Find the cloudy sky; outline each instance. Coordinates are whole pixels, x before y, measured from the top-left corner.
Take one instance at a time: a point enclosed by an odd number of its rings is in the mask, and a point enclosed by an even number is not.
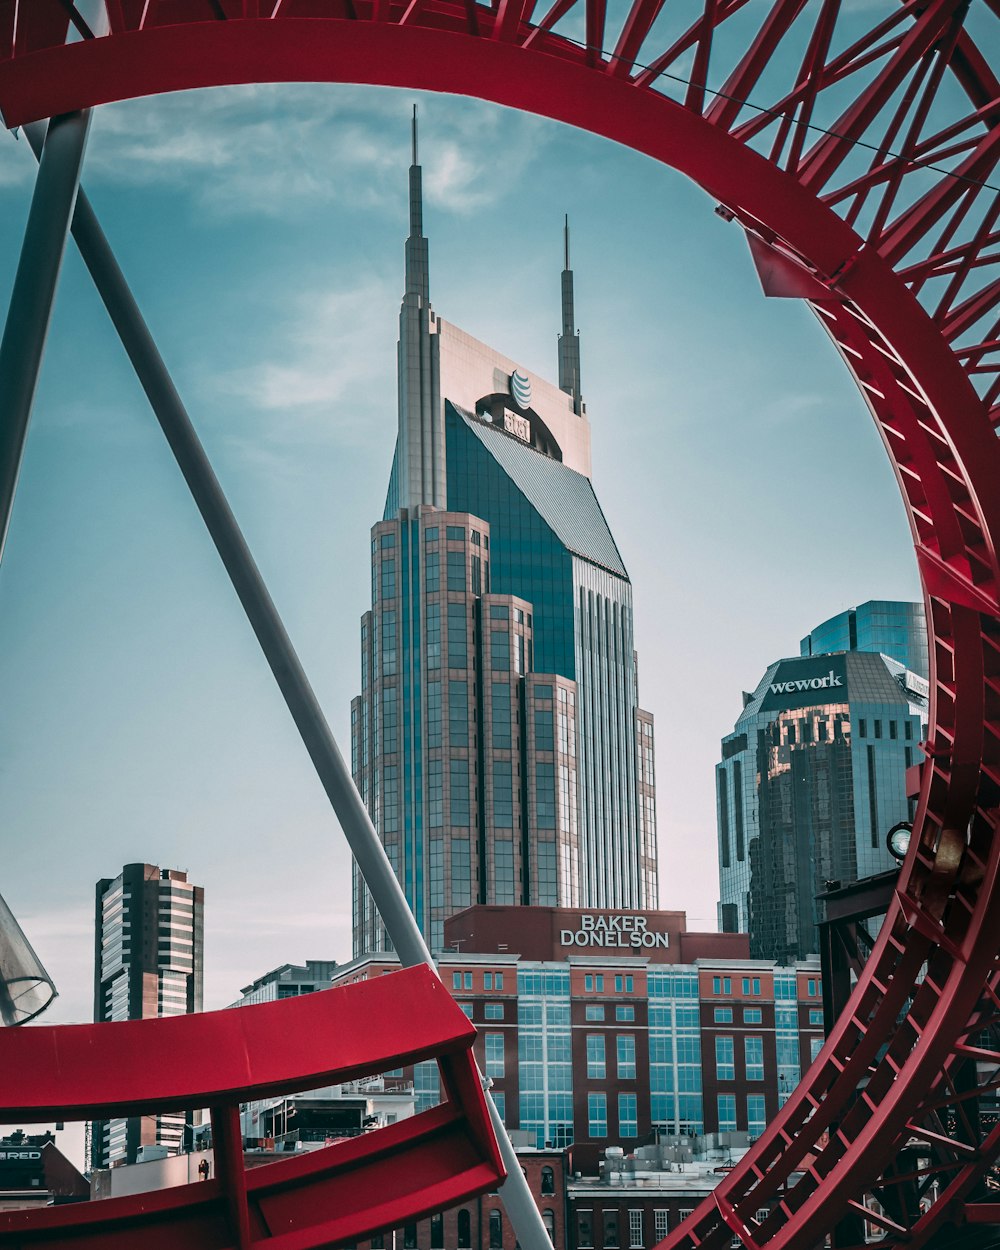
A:
[[[205,443],[339,740],[346,746],[350,699],[359,685],[358,620],[368,599],[368,528],[381,515],[395,426],[394,350],[402,271],[410,104],[420,102],[433,303],[440,314],[540,373],[555,376],[563,212],[571,213],[585,395],[593,427],[594,483],[635,584],[641,701],[656,714],[661,904],[713,923],[717,893],[713,772],[719,743],[770,660],[797,652],[800,636],[825,617],[868,597],[914,598],[916,573],[897,489],[870,418],[823,331],[804,306],[762,298],[740,231],[712,213],[712,201],[674,172],[578,131],[463,99],[324,85],[229,89],[105,107],[95,117],[84,181]],[[206,1006],[224,1006],[250,979],[285,961],[350,956],[349,872],[345,845],[237,603],[80,261],[68,253],[0,580],[0,789],[4,851],[1,889],[62,991],[50,1021],[91,1018],[93,883],[135,860],[181,868],[206,889]],[[0,135],[0,294],[6,307],[29,201],[34,163],[26,143]]]

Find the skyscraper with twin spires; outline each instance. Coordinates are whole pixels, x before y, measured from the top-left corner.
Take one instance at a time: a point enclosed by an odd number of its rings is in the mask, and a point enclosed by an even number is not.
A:
[[[657,906],[657,865],[652,716],[639,708],[631,583],[591,483],[590,428],[582,396],[567,223],[557,387],[437,316],[432,308],[415,116],[398,355],[398,434],[383,517],[371,530],[372,608],[361,618],[362,692],[352,703],[352,771],[398,878],[432,951],[442,949],[444,919],[473,903],[638,908]],[[354,869],[353,903],[354,955],[387,949],[387,939],[360,874]]]

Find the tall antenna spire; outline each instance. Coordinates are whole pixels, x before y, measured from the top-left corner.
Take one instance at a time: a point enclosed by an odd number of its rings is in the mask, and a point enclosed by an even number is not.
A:
[[[412,162],[409,169],[409,236],[406,242],[406,295],[416,295],[424,305],[429,304],[429,267],[428,244],[423,235],[422,216],[422,171],[418,161],[417,105],[414,103],[412,123]]]
[[[562,330],[558,342],[559,388],[573,397],[574,412],[582,416],[583,409],[580,379],[580,345],[575,326],[573,272],[570,266],[570,240],[568,214],[564,224],[564,268],[561,278],[562,304]]]
[[[405,287],[400,314],[400,334],[398,350],[398,445],[394,471],[397,475],[398,507],[408,509],[428,505],[440,508],[446,507],[446,477],[444,411],[440,396],[440,351],[437,320],[430,303],[428,241],[423,234],[422,171],[419,163],[417,105],[413,105],[411,163],[409,170],[409,235],[405,244]]]

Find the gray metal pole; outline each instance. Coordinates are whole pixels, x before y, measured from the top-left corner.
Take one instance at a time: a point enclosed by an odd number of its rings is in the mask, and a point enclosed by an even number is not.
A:
[[[348,841],[401,962],[408,966],[420,963],[435,966],[372,823],[258,569],[183,404],[86,195],[81,190],[72,224],[73,236],[208,529]],[[487,1102],[508,1176],[500,1190],[509,1219],[524,1250],[551,1250],[549,1238],[503,1124],[487,1090]],[[42,134],[34,125],[24,128],[37,155]]]
[[[25,441],[68,232],[79,187],[80,174],[89,128],[90,115],[88,110],[51,119],[47,130],[41,122],[35,126],[36,135],[44,138],[36,181],[0,349],[0,560],[5,545]]]

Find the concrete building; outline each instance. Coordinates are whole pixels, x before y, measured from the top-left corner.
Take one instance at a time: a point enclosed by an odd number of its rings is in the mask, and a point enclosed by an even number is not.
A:
[[[929,676],[928,638],[924,608],[922,603],[872,600],[841,612],[815,627],[800,643],[800,655],[810,656],[849,651],[867,651],[886,655],[926,680]]]
[[[404,1080],[401,1074],[386,1074],[378,1077],[244,1103],[239,1111],[245,1148],[254,1152],[282,1152],[311,1149],[395,1122],[414,1114],[413,1080]],[[304,965],[283,964],[243,987],[240,998],[230,1006],[239,1007],[287,999],[324,990],[336,983],[337,963],[331,960],[307,960]]]
[[[337,965],[335,960],[307,960],[304,965],[285,964],[263,975],[241,990],[241,997],[230,1006],[243,1006],[286,999],[328,988],[333,982]]]
[[[187,881],[187,873],[146,864],[129,864],[115,879],[102,879],[96,886],[94,1019],[98,1022],[143,1019],[203,1010],[204,890]],[[93,1123],[90,1129],[90,1167],[99,1168],[123,1162],[134,1163],[142,1147],[161,1145],[174,1152],[181,1146],[186,1122],[185,1113],[162,1113]]]
[[[744,694],[744,706],[732,733],[723,738],[716,776],[720,878],[720,927],[727,932],[749,932],[751,955],[788,964],[819,951],[817,924],[821,918],[816,898],[831,880],[846,883],[895,867],[884,840],[891,826],[912,816],[913,804],[907,793],[907,771],[920,763],[928,700],[928,681],[885,654],[852,651],[780,660],[770,665],[753,694]]]
[[[733,1132],[703,1137],[668,1139],[654,1145],[642,1146],[629,1153],[617,1147],[609,1147],[599,1165],[598,1176],[572,1176],[567,1183],[567,1248],[574,1250],[639,1250],[657,1245],[711,1193],[728,1170],[747,1152],[746,1136]]]
[[[542,1151],[573,1147],[574,1169],[593,1176],[605,1148],[616,1144],[628,1153],[659,1138],[729,1132],[755,1138],[783,1103],[820,1048],[823,1037],[822,988],[816,961],[786,967],[748,958],[747,935],[687,933],[684,913],[477,906],[448,920],[444,930],[447,947],[438,964],[444,983],[478,1029],[475,1053],[506,1125]],[[337,969],[341,984],[378,976],[396,966],[392,956],[371,953]],[[432,1061],[401,1072],[413,1080],[418,1111],[439,1101],[437,1067]]]
[[[400,317],[398,437],[383,518],[371,531],[372,608],[361,618],[362,690],[352,704],[352,772],[421,929],[433,950],[441,950],[446,917],[471,904],[648,907],[658,900],[652,717],[639,708],[631,583],[591,483],[590,427],[582,400],[567,240],[559,378],[556,386],[440,318],[430,305],[428,247],[422,224],[421,173],[414,140],[405,290]],[[386,939],[363,881],[354,875],[354,953],[385,951]]]

